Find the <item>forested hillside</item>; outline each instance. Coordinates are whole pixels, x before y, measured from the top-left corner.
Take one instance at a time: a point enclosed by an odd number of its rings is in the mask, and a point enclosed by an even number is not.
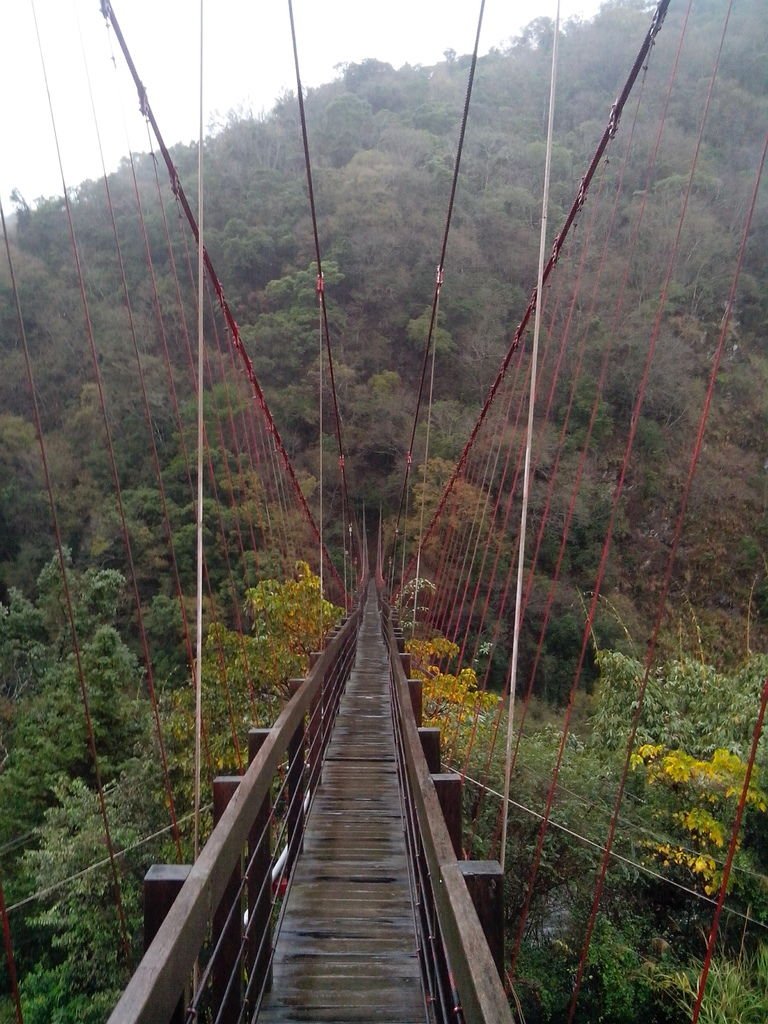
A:
[[[637,431],[582,692],[597,686],[566,759],[569,793],[560,809],[572,825],[581,814],[578,793],[605,812],[620,719],[629,712],[656,606],[768,123],[768,24],[761,0],[742,0],[732,14],[701,138],[702,113],[725,14],[723,0],[696,0],[678,59],[685,5],[674,4],[544,299],[544,324],[552,355],[542,366],[531,518],[544,526],[522,653],[525,671],[533,664],[537,629],[585,436],[587,461],[549,632],[532,686],[543,721],[567,697],[629,425]],[[154,677],[170,736],[171,782],[188,810],[191,706],[181,620],[194,592],[194,523],[185,452],[194,446],[194,403],[182,389],[174,412],[167,385],[186,374],[192,251],[181,242],[179,211],[156,154],[141,153],[104,181],[83,182],[70,195],[104,390],[108,393],[116,466],[106,448],[63,199],[16,196],[10,240],[51,474],[57,483],[59,527],[70,569],[82,654],[99,681],[92,707],[118,843],[126,847],[163,827],[164,804],[145,689],[140,632],[156,645]],[[631,854],[710,896],[733,787],[744,765],[715,761],[718,749],[744,758],[768,630],[768,203],[763,183],[756,207],[662,627],[658,675],[633,782],[633,815],[658,837],[630,840]],[[335,81],[307,93],[306,106],[337,385],[353,504],[393,540],[470,60],[449,51],[438,66],[393,68],[373,58],[341,68]],[[20,904],[46,882],[98,859],[99,821],[82,727],[66,717],[78,693],[62,587],[9,267],[3,258],[0,273],[0,860],[7,902]],[[540,18],[515,40],[479,59],[440,302],[428,467],[420,469],[426,440],[423,416],[417,435],[407,538],[413,547],[423,479],[429,516],[469,434],[535,285],[553,24]],[[206,141],[206,243],[311,508],[319,509],[319,344],[314,248],[295,95],[285,95],[265,117],[231,116]],[[701,906],[680,894],[673,923],[664,887],[625,870],[608,903],[631,906],[626,927],[607,912],[598,929],[587,1021],[675,1021],[688,1005],[679,976],[700,957]],[[110,881],[97,874],[11,918],[28,1020],[100,1020],[125,976],[107,904]],[[565,24],[560,45],[549,222],[556,232],[574,197],[650,18],[644,0],[613,0],[591,21]],[[304,568],[283,595],[264,583],[281,570],[267,502],[253,534],[259,552],[236,551],[234,514],[206,527],[209,544],[206,619],[240,686],[233,718],[249,717],[234,637],[242,604],[255,660],[274,658],[257,699],[265,720],[307,651],[297,645],[295,619],[278,619],[285,648],[269,653],[255,629],[260,615],[319,594]],[[527,1021],[561,1021],[574,962],[571,928],[589,906],[577,884],[592,856],[559,840],[545,868],[522,958]],[[757,780],[737,898],[744,914],[767,926],[764,799]],[[342,573],[341,501],[326,376],[324,515],[327,543]],[[211,475],[223,494],[256,511],[268,486],[255,472],[229,476],[240,456],[233,449],[212,459]],[[682,201],[687,209],[641,410],[633,422],[635,398],[656,316],[665,254],[674,244]],[[219,695],[223,666],[208,647],[213,756],[232,768],[227,731],[234,712]],[[499,691],[506,673],[512,626],[490,599],[487,685]],[[136,931],[139,876],[160,841],[126,858],[127,912]],[[709,743],[708,732],[723,692],[732,692],[740,717]],[[553,729],[525,738],[531,774],[549,761]],[[175,146],[172,156],[192,200],[198,155],[194,147]],[[136,385],[124,295],[128,294],[143,367],[143,400]],[[516,863],[526,863],[535,826],[522,818],[514,839]],[[222,384],[205,399],[209,431],[230,399]],[[523,868],[508,884],[510,929],[525,889]],[[683,751],[701,767],[677,778],[666,760]],[[556,472],[565,483],[545,523],[546,485]],[[648,965],[678,941],[678,954],[653,981]],[[519,780],[524,800],[542,799],[542,775]],[[487,637],[471,613],[464,624],[477,651]],[[440,549],[426,547],[422,576],[438,573]],[[686,710],[701,703],[701,729],[685,732]],[[523,431],[508,420],[498,429],[511,448]],[[125,530],[114,504],[114,475],[121,479]],[[164,542],[163,521],[175,530],[174,566]],[[499,561],[511,566],[515,544],[510,532]],[[225,542],[244,592],[233,592]],[[556,346],[566,330],[575,340],[556,359]],[[709,861],[686,862],[686,841]],[[646,226],[637,238],[632,227],[642,206]],[[125,583],[135,576],[139,615]],[[704,826],[691,824],[693,811],[711,814]],[[669,677],[676,707],[663,707]],[[708,803],[704,776],[718,792]],[[154,795],[136,807],[138,789]]]
[[[357,502],[392,513],[399,495],[470,58],[451,55],[437,67],[394,69],[373,59],[343,68],[336,83],[309,91],[307,109],[331,327],[352,489]],[[480,59],[441,300],[432,445],[434,457],[456,460],[535,282],[551,26],[541,19],[506,49]],[[628,577],[664,543],[667,485],[680,476],[687,427],[695,421],[730,280],[740,222],[760,148],[766,99],[759,10],[751,3],[732,20],[689,205],[680,263],[667,306],[661,348],[652,368],[635,461],[644,501],[628,500],[620,572]],[[291,454],[306,473],[317,476],[317,340],[312,237],[295,100],[288,95],[264,119],[233,119],[210,138],[206,153],[208,245]],[[720,629],[745,618],[751,592],[754,617],[765,604],[765,295],[762,259],[766,212],[761,201],[754,227],[679,571],[692,606]],[[596,474],[611,466],[621,441],[651,327],[658,256],[666,250],[696,141],[704,66],[721,25],[720,3],[697,3],[651,182],[643,181],[657,113],[662,109],[681,13],[671,13],[653,54],[637,126],[623,125],[636,136],[617,215],[628,227],[612,241],[577,401],[585,417],[616,290],[622,287],[622,251],[639,193],[650,187],[653,225],[633,263],[612,373],[604,397]],[[95,520],[104,456],[88,422],[91,397],[69,327],[77,318],[66,221],[59,198],[28,205],[19,198],[16,245],[30,265],[24,295],[46,429],[51,429],[73,476],[67,542],[86,563],[101,541]],[[558,226],[573,198],[631,58],[628,40],[643,37],[646,4],[611,4],[591,23],[566,25],[561,47],[550,223]],[[25,460],[31,422],[11,301],[3,301],[3,478],[15,481],[2,493],[2,583],[30,588],[48,553],[36,539],[47,531],[47,510],[37,500],[35,459]],[[99,336],[107,388],[127,378],[130,355],[117,314],[112,233],[102,182],[85,182],[73,193],[75,221],[99,316]],[[127,167],[109,179],[136,316],[147,334],[154,332],[152,297]],[[155,158],[135,158],[160,294],[173,292],[161,215],[153,199]],[[188,191],[194,194],[195,153],[178,146],[173,154]],[[124,454],[135,487],[145,482],[148,468],[141,451]],[[134,396],[128,390],[119,397],[115,418],[129,434]],[[575,274],[579,233],[557,272]],[[559,383],[559,403],[565,404],[568,366]],[[175,223],[177,214],[169,198],[166,212]]]

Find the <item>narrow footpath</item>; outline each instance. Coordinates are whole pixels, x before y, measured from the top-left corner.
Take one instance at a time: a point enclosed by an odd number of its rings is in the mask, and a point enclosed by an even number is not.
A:
[[[374,588],[370,587],[363,616],[354,667],[341,703],[318,790],[309,818],[275,953],[273,989],[265,998],[258,1020],[275,1024],[334,1022],[341,1024],[423,1024],[427,1018],[419,965],[396,763],[386,654]]]

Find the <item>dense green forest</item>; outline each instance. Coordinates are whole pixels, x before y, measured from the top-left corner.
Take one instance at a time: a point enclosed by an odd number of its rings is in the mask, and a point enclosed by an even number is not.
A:
[[[64,200],[17,196],[9,234],[17,291],[5,258],[0,264],[0,866],[26,1021],[102,1021],[128,974],[107,866],[79,873],[104,859],[102,791],[120,864],[127,946],[140,949],[140,879],[149,862],[178,856],[167,827],[170,791],[184,820],[190,805],[192,695],[183,624],[191,614],[195,575],[194,499],[188,475],[195,428],[187,344],[194,319],[189,244],[156,154],[136,154],[105,182],[85,181],[69,193],[91,323],[85,327]],[[699,129],[725,13],[722,0],[696,0],[676,65],[685,12],[674,2],[631,105],[545,298],[547,331],[557,339],[569,317],[589,344],[544,364],[542,393],[552,393],[548,418],[539,409],[532,517],[538,526],[551,473],[565,481],[543,536],[521,654],[529,670],[570,486],[596,398],[584,479],[514,778],[517,801],[508,851],[507,917],[512,948],[539,824],[526,810],[543,806],[600,550],[681,202],[688,203],[675,272],[668,289],[598,618],[564,756],[560,788],[515,972],[516,999],[528,1023],[564,1020],[646,648],[768,122],[768,25],[759,0],[735,4],[699,146]],[[593,937],[579,1021],[687,1021],[761,689],[768,664],[768,344],[768,206],[764,184],[759,194],[634,756],[617,851]],[[347,471],[356,516],[381,517],[392,544],[470,59],[450,52],[436,66],[394,68],[375,59],[342,67],[335,81],[307,93],[306,106]],[[415,537],[422,485],[430,514],[469,433],[535,283],[553,24],[539,18],[518,38],[479,59],[440,303],[428,467],[415,473],[406,537]],[[318,564],[273,462],[247,460],[233,438],[253,407],[248,391],[209,366],[205,686],[214,769],[238,770],[237,742],[252,721],[271,722],[286,679],[303,669],[320,600],[316,577],[296,559]],[[231,116],[205,143],[207,244],[308,502],[319,511],[318,325],[314,253],[296,96],[287,94],[263,117]],[[644,0],[611,0],[593,20],[562,27],[549,218],[559,226],[569,207],[650,18]],[[768,1020],[766,760],[761,744],[703,1021]],[[453,696],[431,710],[454,718],[452,757],[494,788],[501,774],[490,723],[476,734],[466,723],[467,695]],[[326,378],[324,533],[340,575],[347,575],[340,492]],[[58,557],[16,310],[19,295],[66,570]],[[490,690],[502,686],[512,636],[493,593],[500,641],[487,646],[474,619],[464,624],[487,657]],[[475,856],[491,853],[498,807],[467,785]],[[195,147],[175,146],[172,154],[188,194],[194,199]],[[217,358],[229,360],[224,328],[211,306],[205,319]],[[87,678],[100,785],[79,705]],[[501,564],[512,565],[515,539],[487,523],[483,541],[501,537]],[[7,968],[0,969],[0,1022],[14,1019]],[[100,389],[107,395],[114,463],[105,440]],[[441,550],[426,548],[422,575],[437,574]],[[170,767],[163,779],[156,751],[163,733]],[[249,662],[261,668],[259,692],[248,691]],[[422,421],[413,455],[419,467],[427,439]],[[644,231],[634,239],[635,216],[646,205]],[[567,414],[569,431],[559,453],[556,438]],[[461,497],[468,509],[478,488],[467,483]],[[150,683],[158,698],[159,727],[148,699]],[[608,346],[611,370],[596,391]]]

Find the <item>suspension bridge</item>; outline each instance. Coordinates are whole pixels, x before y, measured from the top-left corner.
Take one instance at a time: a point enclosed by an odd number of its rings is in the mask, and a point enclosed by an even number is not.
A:
[[[182,993],[209,932],[209,907],[218,904],[205,980],[189,1007],[198,1014],[213,1000],[215,1016],[231,1021],[255,1014],[267,1021],[331,1020],[413,1022],[431,1019],[512,1020],[499,974],[503,962],[502,881],[499,863],[461,860],[461,776],[441,772],[438,729],[420,729],[421,683],[407,678],[403,640],[370,582],[359,605],[337,631],[271,729],[251,731],[252,764],[244,776],[214,780],[216,827],[194,868],[157,869],[147,878],[145,912],[158,927],[144,926],[149,949],[111,1020],[186,1019]],[[271,850],[273,776],[287,755],[284,783],[288,804],[283,820],[284,854]],[[272,891],[289,879],[273,944]]]
[[[161,831],[178,859],[153,865],[143,881],[143,955],[136,964],[124,898],[123,858],[130,852],[116,839],[100,737],[93,723],[93,689],[68,545],[73,526],[62,515],[62,459],[47,441],[56,394],[38,387],[33,316],[26,300],[36,273],[2,216],[13,319],[49,503],[62,595],[115,909],[115,942],[133,969],[110,1023],[182,1021],[499,1022],[518,1019],[509,1005],[537,878],[556,819],[558,789],[624,504],[643,488],[632,472],[649,381],[669,342],[670,297],[695,246],[686,232],[733,10],[727,3],[710,55],[689,165],[675,180],[675,212],[644,285],[647,349],[631,358],[619,343],[627,319],[632,255],[659,241],[657,205],[670,193],[654,188],[680,62],[684,59],[691,5],[680,13],[654,76],[670,0],[650,10],[645,31],[628,42],[623,77],[568,201],[559,198],[560,222],[548,231],[549,138],[538,276],[455,463],[435,471],[430,451],[440,313],[479,50],[481,8],[455,152],[396,514],[363,507],[354,498],[333,335],[332,291],[324,274],[310,127],[291,8],[301,154],[310,216],[318,347],[319,435],[317,480],[297,464],[257,373],[258,356],[208,249],[189,181],[168,147],[112,3],[101,1],[114,58],[122,58],[150,138],[149,157],[130,156],[120,182],[105,171],[99,194],[114,249],[108,256],[91,248],[93,188],[70,194],[59,150],[63,197],[55,218],[76,284],[62,298],[61,316],[83,323],[83,429],[103,434],[99,471],[115,493],[105,557],[124,567],[168,818]],[[710,365],[684,445],[688,457],[664,540],[646,554],[648,638],[624,739],[626,752],[598,842],[571,828],[572,839],[595,850],[594,888],[573,976],[567,1020],[579,1020],[579,1001],[610,865],[618,858],[643,873],[643,863],[616,850],[627,786],[691,502],[698,501],[695,485],[722,360],[733,343],[734,315],[760,197],[768,135],[756,129],[753,165],[741,181]],[[510,791],[536,681],[542,679],[551,629],[562,612],[562,578],[577,533],[593,532],[594,555],[552,770],[542,782],[541,808],[516,807],[539,822],[512,923],[505,907]],[[273,575],[291,579],[297,561],[307,561],[319,579],[307,673],[290,679],[280,707],[263,696],[259,678],[276,637],[251,638],[242,596]],[[183,863],[186,806],[169,742],[158,650],[171,644],[148,611],[156,582],[147,560],[162,569],[183,673],[197,683],[195,841],[207,782],[212,790],[210,834],[192,863]],[[722,914],[739,914],[726,899],[768,699],[768,680],[752,706],[745,776],[714,890],[703,898],[713,911],[693,1023],[698,1017]],[[596,480],[592,453],[600,441],[606,391],[627,360],[638,364],[611,479]],[[17,905],[8,906],[0,883],[6,970],[19,1024],[24,1022],[13,938]],[[143,422],[151,500],[130,482],[136,452],[124,452],[127,421]],[[107,292],[117,297],[125,362],[115,374],[102,346]],[[197,623],[190,621],[191,539],[178,524],[182,506],[199,516]],[[447,678],[468,690],[458,715],[437,701],[424,726],[429,688]],[[215,682],[218,710],[206,710],[201,687],[204,664]],[[490,837],[479,837],[480,819],[490,800],[500,803]],[[598,497],[602,520],[594,529],[581,508],[587,492]],[[417,642],[437,637],[443,642],[430,664]],[[494,659],[503,658],[504,693],[494,695]],[[617,237],[628,253],[625,267],[611,264]],[[225,755],[214,744],[221,724],[230,737]],[[141,281],[127,265],[127,250],[142,264]],[[597,355],[590,355],[591,334],[602,319]],[[525,674],[518,686],[520,647],[527,642]],[[551,114],[555,90],[556,44],[552,56]],[[322,453],[332,435],[335,463]]]

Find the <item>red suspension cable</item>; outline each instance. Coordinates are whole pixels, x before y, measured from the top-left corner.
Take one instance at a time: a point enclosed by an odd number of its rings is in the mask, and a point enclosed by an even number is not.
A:
[[[697,994],[691,1024],[697,1024],[700,1013],[718,933],[719,925],[734,859],[738,847],[741,824],[757,755],[758,746],[762,733],[768,701],[768,677],[763,684],[760,706],[754,732],[744,780],[734,821],[713,919],[708,936],[706,952],[697,989]]]
[[[321,546],[331,573],[339,586],[343,591],[343,584],[327,549],[321,542],[320,533],[302,491],[293,466],[241,337],[239,327],[230,307],[208,252],[204,248],[203,257],[206,270],[227,324],[231,337],[256,400],[262,411],[269,432],[289,478],[297,501],[317,541]],[[188,201],[176,169],[156,120],[143,85],[129,51],[110,0],[101,0],[101,12],[113,29],[138,92],[140,109],[151,125],[168,171],[172,190],[181,204],[196,243],[200,240],[196,219]]]
[[[67,566],[43,432],[32,364],[21,303],[3,210],[0,202],[0,214],[12,288],[17,323],[24,359],[39,449],[50,509],[61,576],[65,608],[69,627],[86,728],[87,742],[95,777],[100,814],[102,821],[112,877],[113,894],[118,920],[122,950],[126,962],[130,962],[131,952],[127,923],[123,903],[114,845],[111,834],[90,706],[88,691],[75,619]]]
[[[342,423],[339,408],[327,307],[324,277],[322,267],[317,215],[304,100],[299,61],[297,40],[292,0],[288,0],[288,5],[297,88],[297,94],[305,162],[305,166],[317,268],[317,281],[316,292],[320,308],[323,337],[327,354],[330,380],[342,491],[342,535],[346,544],[346,526],[350,519],[350,507],[345,466],[345,456],[342,435]],[[322,438],[322,422],[319,432]],[[322,458],[322,444],[319,458]],[[345,593],[345,605],[348,598]]]
[[[582,960],[586,960],[607,872],[607,859],[612,849],[636,740],[659,634],[666,611],[666,605],[689,498],[700,456],[712,401],[729,327],[768,150],[768,132],[765,139],[749,207],[727,303],[694,444],[687,477],[683,490],[675,531],[667,562],[664,578],[659,598],[657,615],[646,655],[644,674],[637,697],[627,743],[627,750],[620,780],[615,799],[605,847],[606,852],[601,863],[596,883],[591,911],[582,951]],[[583,969],[580,963],[570,1016],[572,1019]],[[765,709],[765,692],[759,718],[760,729]],[[715,917],[716,922],[723,904],[720,900]],[[738,825],[734,825],[734,833],[738,834]],[[740,823],[742,807],[737,817]],[[724,900],[725,891],[720,893]],[[757,729],[755,744],[759,735]]]
[[[412,463],[415,439],[424,392],[427,370],[435,332],[442,286],[444,282],[446,255],[459,177],[469,111],[478,56],[485,4],[485,0],[481,0],[474,45],[468,76],[463,110],[453,170],[451,187],[442,239],[439,259],[436,270],[429,325],[423,351],[417,400],[407,454],[394,535],[397,538],[406,502],[406,498]],[[406,538],[404,525],[402,538],[404,551]],[[406,581],[403,577],[400,584],[401,590]],[[396,547],[393,551],[393,560],[397,556]],[[426,535],[421,541],[422,547],[426,540]]]
[[[679,250],[681,236],[689,201],[713,86],[719,63],[719,53],[712,75],[695,151],[674,239],[670,248],[655,319],[631,417],[629,431],[618,479],[614,491],[610,515],[584,629],[581,647],[562,730],[562,734],[548,795],[544,817],[537,842],[526,899],[526,906],[519,925],[513,955],[513,965],[519,951],[535,878],[538,871],[560,769],[564,754],[570,720],[574,704],[575,692],[587,653],[613,538],[620,500],[623,493],[651,367],[658,341],[672,277]],[[571,1015],[577,998],[581,977],[581,971],[577,977]]]
[[[622,113],[630,93],[646,61],[665,18],[670,0],[660,0],[648,30],[623,88],[611,109],[608,122],[585,174],[581,181],[577,194],[562,226],[554,241],[551,254],[544,269],[543,282],[547,282],[559,259],[569,232],[586,200],[592,180],[607,147],[617,133]],[[535,309],[537,296],[534,288],[526,308],[476,422],[472,430],[425,534],[424,543],[428,539],[441,515],[449,494],[461,472],[508,369],[512,356],[519,346]]]

